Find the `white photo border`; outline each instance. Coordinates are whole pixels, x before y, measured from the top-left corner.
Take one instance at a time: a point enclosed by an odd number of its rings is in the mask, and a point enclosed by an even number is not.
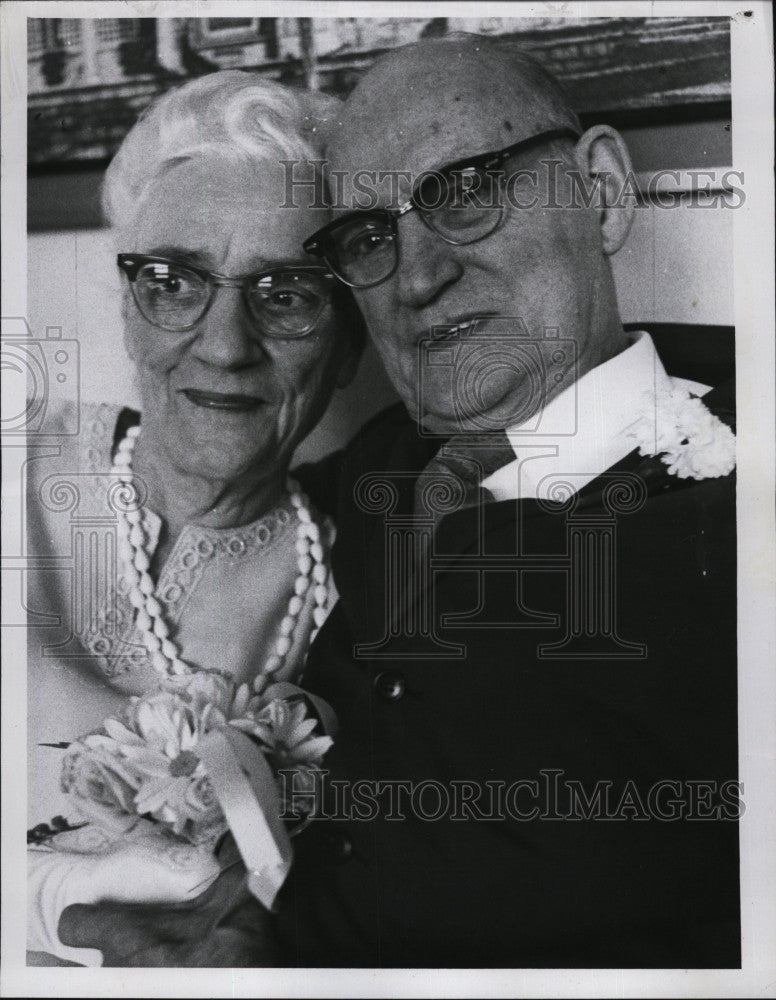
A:
[[[746,202],[736,213],[734,224],[734,300],[737,349],[738,444],[739,743],[745,813],[741,821],[742,970],[246,970],[26,968],[24,935],[26,780],[26,700],[24,628],[3,628],[2,727],[2,890],[3,908],[0,992],[4,996],[110,997],[313,996],[707,997],[776,996],[776,780],[776,723],[773,712],[776,701],[776,519],[774,515],[774,378],[774,317],[773,54],[772,9],[767,0],[728,2],[607,2],[528,3],[477,3],[477,13],[486,16],[640,17],[719,16],[731,18],[733,166],[744,173]],[[265,3],[254,0],[169,0],[154,2],[15,0],[2,4],[2,316],[26,316],[26,18],[62,16],[78,18],[237,15],[337,17],[468,16],[474,11],[472,3],[316,2]],[[20,552],[19,448],[3,461],[3,560]],[[3,393],[3,414],[18,412],[18,401]],[[3,587],[3,622],[13,596]]]

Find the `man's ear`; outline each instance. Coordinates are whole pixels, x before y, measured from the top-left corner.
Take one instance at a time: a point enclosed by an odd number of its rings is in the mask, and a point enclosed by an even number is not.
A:
[[[617,131],[606,125],[596,125],[586,131],[578,141],[575,152],[577,162],[585,177],[589,177],[594,185],[600,177],[600,194],[594,203],[599,212],[602,241],[605,254],[611,255],[617,252],[625,243],[634,219],[635,200],[630,157],[623,139]]]

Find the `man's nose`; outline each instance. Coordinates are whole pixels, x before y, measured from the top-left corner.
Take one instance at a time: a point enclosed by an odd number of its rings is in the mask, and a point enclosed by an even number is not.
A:
[[[249,314],[240,289],[231,287],[218,287],[215,291],[214,298],[207,312],[198,325],[197,336],[192,349],[197,358],[210,366],[228,369],[240,368],[258,362],[264,354],[260,335],[255,322]]]
[[[398,222],[398,262],[396,274],[400,297],[404,304],[416,309],[422,308],[431,303],[448,287],[458,281],[462,275],[463,268],[456,255],[457,247],[447,244],[427,227],[416,211],[411,211]]]

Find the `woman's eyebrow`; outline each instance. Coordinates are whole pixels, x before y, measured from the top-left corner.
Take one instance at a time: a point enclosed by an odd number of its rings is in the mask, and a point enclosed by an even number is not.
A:
[[[205,249],[194,250],[173,245],[162,245],[152,248],[147,252],[147,256],[165,257],[185,265],[204,267],[216,271],[214,257]],[[257,257],[249,271],[242,273],[251,274],[287,267],[301,267],[316,264],[309,256],[301,252],[298,256],[273,259]]]
[[[270,260],[266,259],[260,260],[257,267],[253,269],[255,271],[263,269],[271,270],[284,267],[291,268],[311,266],[315,266],[317,262],[308,255],[302,253],[297,256]]]
[[[152,256],[165,257],[183,264],[206,266],[212,263],[212,259],[206,250],[202,249],[196,250],[189,249],[174,245],[161,245],[150,249],[147,253],[147,256]]]

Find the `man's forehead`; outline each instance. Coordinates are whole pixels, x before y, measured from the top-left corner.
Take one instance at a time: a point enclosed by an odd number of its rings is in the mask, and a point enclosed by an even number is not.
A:
[[[349,170],[427,170],[466,156],[506,147],[552,127],[575,126],[576,121],[557,85],[526,55],[476,41],[434,41],[407,47],[383,59],[365,76],[346,104],[339,126],[332,136],[329,153],[333,168]]]

